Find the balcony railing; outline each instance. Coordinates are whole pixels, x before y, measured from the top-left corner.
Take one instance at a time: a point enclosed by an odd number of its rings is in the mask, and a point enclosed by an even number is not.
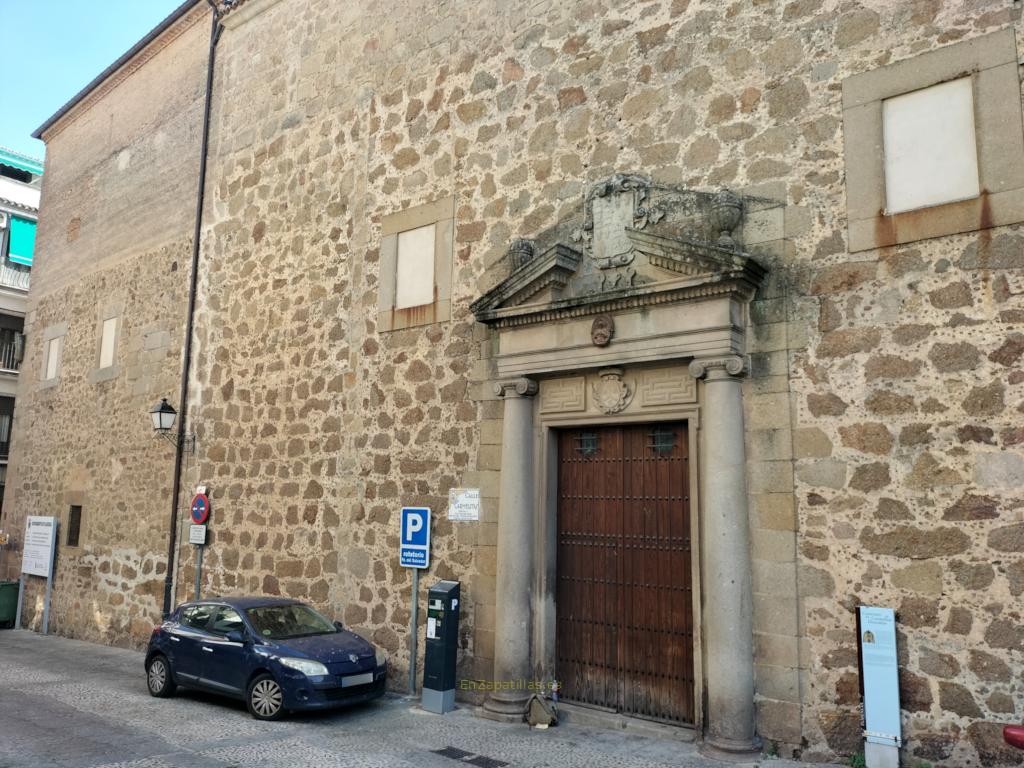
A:
[[[0,261],[0,285],[27,291],[29,288],[31,271],[27,268],[18,268],[4,261]]]
[[[13,341],[11,342],[0,342],[0,370],[5,371],[19,371],[21,361],[21,352],[20,345]]]

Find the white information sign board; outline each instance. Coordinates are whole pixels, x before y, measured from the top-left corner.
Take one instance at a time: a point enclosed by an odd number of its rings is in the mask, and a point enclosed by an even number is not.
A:
[[[478,521],[480,517],[480,492],[478,488],[454,488],[449,491],[448,519],[454,521]]]
[[[57,529],[57,519],[53,517],[29,516],[26,522],[26,531],[23,550],[22,573],[47,577],[51,576]]]
[[[205,525],[190,524],[189,531],[189,543],[196,545],[206,545],[207,526]]]
[[[858,610],[859,624],[859,645],[864,696],[865,739],[864,750],[866,765],[870,768],[891,768],[899,765],[899,748],[902,744],[895,615],[892,608],[860,606]]]

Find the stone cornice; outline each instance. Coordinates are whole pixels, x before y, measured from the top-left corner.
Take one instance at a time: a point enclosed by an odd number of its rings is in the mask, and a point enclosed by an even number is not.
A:
[[[230,29],[237,27],[258,15],[280,1],[278,0],[235,0],[234,4],[226,8],[222,11],[223,24],[225,28]]]
[[[570,235],[580,249],[564,244],[564,238],[575,218],[568,219],[550,231],[548,242],[554,242],[535,257],[536,240],[515,240],[508,253],[513,272],[469,306],[478,321],[499,328],[511,328],[672,303],[689,303],[725,297],[749,303],[766,276],[766,270],[731,237],[742,216],[744,200],[725,190],[713,195],[680,188],[660,188],[665,194],[654,200],[650,180],[641,174],[616,174],[589,187],[584,199],[584,224]]]
[[[708,280],[691,281],[658,287],[630,288],[555,301],[548,304],[475,311],[478,321],[500,328],[516,327],[676,302],[700,300],[718,297],[731,296],[746,302],[753,298],[757,285],[738,278],[721,279],[713,277]]]
[[[559,289],[563,288],[579,266],[582,255],[578,250],[562,244],[556,244],[531,261],[522,269],[516,271],[484,296],[473,303],[470,308],[478,317],[508,303],[515,304],[523,302],[549,286]]]
[[[669,237],[633,229],[626,229],[627,236],[637,250],[647,255],[653,265],[676,273],[692,275],[709,274],[721,275],[732,274],[743,275],[757,285],[764,277],[767,271],[748,255],[710,243],[699,242],[683,237]]]

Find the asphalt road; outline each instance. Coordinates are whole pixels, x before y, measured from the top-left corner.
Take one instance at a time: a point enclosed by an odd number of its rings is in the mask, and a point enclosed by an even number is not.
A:
[[[482,720],[464,708],[442,717],[421,711],[414,700],[391,695],[370,704],[270,723],[252,720],[241,703],[181,690],[171,699],[154,699],[147,694],[140,653],[22,631],[0,631],[0,768],[389,768],[501,768],[501,764],[558,768],[721,768],[722,763],[701,759],[693,745],[565,724],[543,731]],[[807,764],[767,759],[763,765],[780,768]]]

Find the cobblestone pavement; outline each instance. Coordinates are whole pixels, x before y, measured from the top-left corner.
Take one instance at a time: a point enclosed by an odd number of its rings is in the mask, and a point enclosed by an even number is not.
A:
[[[391,695],[367,705],[269,723],[252,720],[240,702],[180,690],[173,699],[154,699],[147,694],[140,653],[22,631],[1,631],[0,636],[0,768],[407,768],[498,768],[502,762],[511,766],[675,768],[720,768],[724,764],[699,757],[693,745],[571,725],[536,732],[523,725],[504,725],[477,718],[466,708],[442,717],[421,711],[413,700]],[[760,764],[777,768],[802,764],[779,760],[765,760]],[[450,757],[436,753],[447,748],[461,750]]]

